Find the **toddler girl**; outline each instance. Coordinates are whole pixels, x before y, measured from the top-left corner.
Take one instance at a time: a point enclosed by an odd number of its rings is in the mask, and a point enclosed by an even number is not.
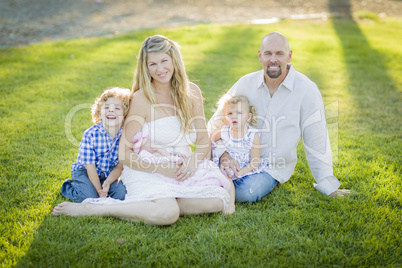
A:
[[[260,163],[260,150],[261,146],[258,131],[255,127],[257,123],[256,112],[254,107],[250,105],[249,101],[246,96],[239,95],[235,96],[225,95],[218,101],[219,109],[223,111],[224,119],[224,125],[220,130],[216,131],[210,136],[213,144],[213,159],[215,163],[219,164],[219,159],[218,150],[227,152],[232,158],[238,162],[240,168],[233,180],[236,187],[236,181],[247,179],[247,176],[269,170],[267,162]],[[226,174],[230,175],[234,174]]]

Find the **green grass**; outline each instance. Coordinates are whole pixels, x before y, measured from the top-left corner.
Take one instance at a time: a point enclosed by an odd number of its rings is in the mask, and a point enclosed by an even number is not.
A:
[[[0,253],[1,267],[109,267],[114,266],[137,267],[193,266],[204,267],[276,267],[381,266],[400,267],[402,263],[401,240],[401,179],[402,147],[401,143],[402,39],[402,21],[398,19],[376,19],[357,23],[349,20],[311,21],[288,21],[267,25],[199,25],[186,27],[146,30],[111,38],[94,38],[45,43],[23,47],[0,49]],[[217,99],[244,74],[260,69],[257,52],[262,35],[276,29],[288,36],[293,50],[292,62],[297,70],[304,73],[319,85],[326,107],[334,154],[335,174],[341,182],[341,187],[353,190],[356,194],[342,199],[324,196],[312,188],[313,179],[307,165],[302,146],[298,147],[299,160],[293,177],[257,204],[237,204],[237,212],[229,217],[220,214],[183,217],[175,224],[168,227],[156,227],[110,218],[84,217],[80,218],[54,217],[48,215],[55,205],[65,200],[59,193],[62,182],[70,176],[70,165],[75,161],[78,148],[70,140],[80,140],[83,131],[92,125],[88,108],[79,110],[72,119],[71,138],[66,134],[65,123],[69,111],[75,107],[91,103],[102,90],[110,86],[130,87],[138,50],[145,37],[159,33],[179,42],[190,78],[200,86],[206,99],[205,110],[207,118],[212,115]],[[117,242],[118,237],[125,239],[123,245]]]

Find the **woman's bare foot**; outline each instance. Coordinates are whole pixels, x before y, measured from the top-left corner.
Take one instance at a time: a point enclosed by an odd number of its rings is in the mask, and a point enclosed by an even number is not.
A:
[[[96,205],[94,205],[86,203],[80,203],[64,202],[54,207],[54,208],[51,214],[56,216],[58,215],[79,216],[87,216],[98,215],[98,214],[95,209]]]
[[[234,204],[230,204],[222,213],[226,215],[229,215],[234,213],[235,211],[235,206]]]

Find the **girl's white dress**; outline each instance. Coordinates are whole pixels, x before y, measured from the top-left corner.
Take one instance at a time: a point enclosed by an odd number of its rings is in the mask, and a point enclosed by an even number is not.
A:
[[[231,135],[231,128],[225,124],[221,129],[221,140],[219,140],[213,148],[213,161],[218,165],[221,153],[226,151],[232,158],[238,162],[241,169],[247,166],[250,162],[250,152],[253,144],[254,136],[257,132],[257,136],[259,131],[259,130],[255,128],[250,126],[247,134],[243,138],[239,139],[234,139]],[[234,178],[237,179],[250,175],[259,173],[264,171],[268,171],[269,167],[269,163],[261,157],[259,167],[247,173],[240,177]]]
[[[123,171],[120,179],[124,184],[127,190],[125,200],[122,201],[110,198],[90,198],[83,201],[97,204],[108,204],[125,203],[141,201],[147,201],[164,198],[218,198],[223,200],[225,209],[228,205],[230,200],[229,193],[230,183],[226,177],[222,174],[216,164],[209,160],[202,160],[193,176],[183,181],[179,181],[173,178],[168,177],[158,173],[153,173],[138,171],[123,164]],[[184,134],[180,130],[181,125],[179,119],[175,116],[169,116],[150,122],[144,124],[143,131],[148,132],[148,138],[154,141],[158,145],[169,151],[187,155],[191,155],[191,149],[189,145],[194,143],[196,139],[196,133]],[[167,157],[160,157],[156,156],[144,150],[139,153],[139,157],[145,162],[173,165],[172,161],[177,161],[178,157],[171,156]]]

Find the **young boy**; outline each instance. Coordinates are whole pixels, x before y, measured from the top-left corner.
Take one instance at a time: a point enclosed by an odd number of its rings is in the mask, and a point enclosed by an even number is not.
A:
[[[128,112],[131,95],[130,90],[116,87],[105,90],[96,100],[91,109],[92,111],[91,116],[95,125],[85,131],[81,141],[77,158],[77,162],[71,165],[71,179],[66,180],[62,185],[61,192],[64,196],[74,202],[81,202],[87,198],[105,197],[109,196],[116,199],[124,200],[126,192],[125,186],[117,180],[120,176],[122,171],[122,165],[118,163],[118,147],[124,119]]]

